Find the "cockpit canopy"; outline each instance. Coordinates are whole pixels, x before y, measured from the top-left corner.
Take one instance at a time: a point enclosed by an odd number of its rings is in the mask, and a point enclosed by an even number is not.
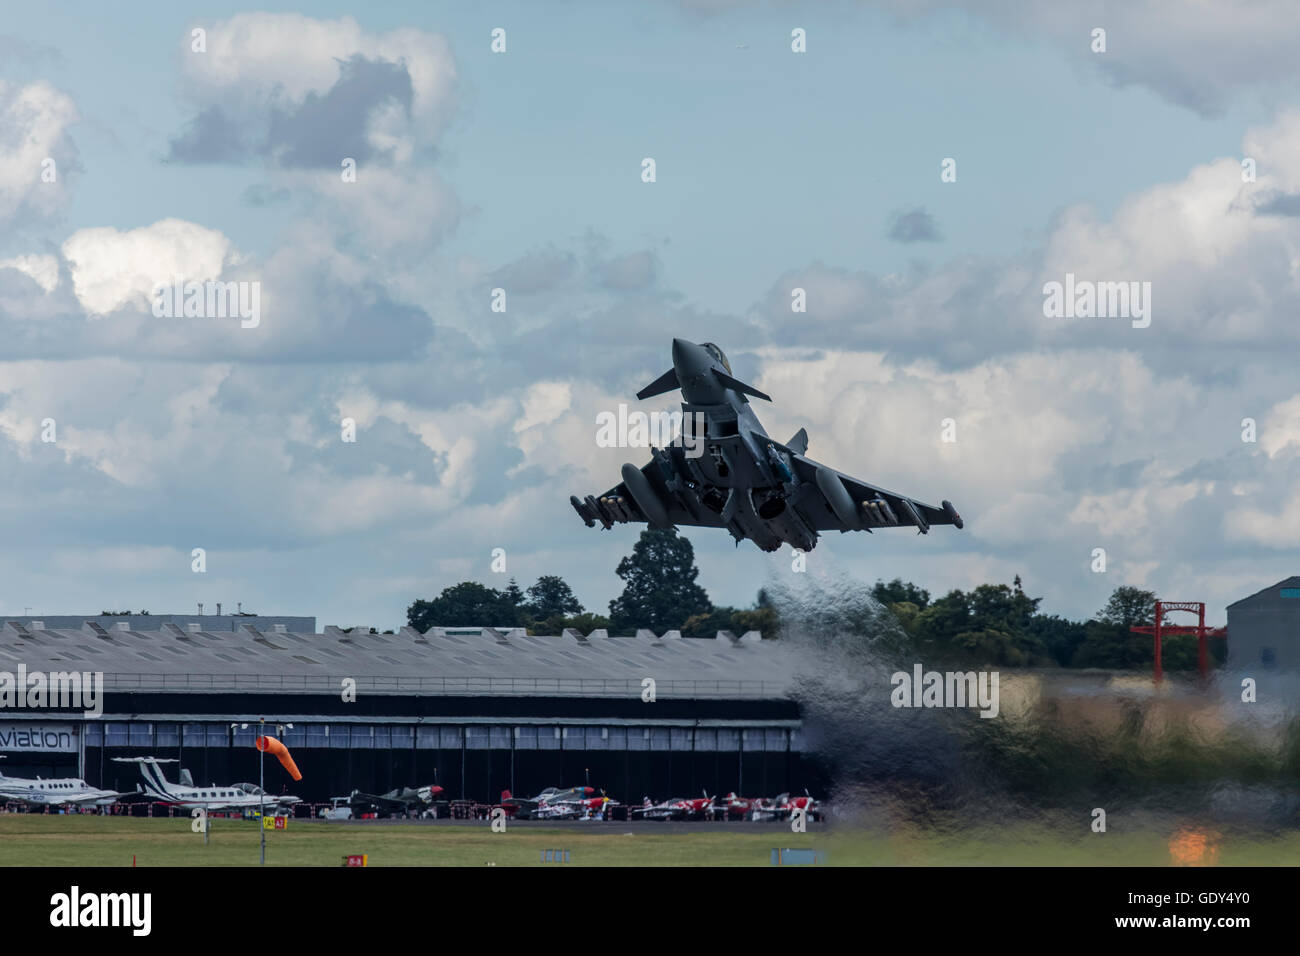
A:
[[[728,361],[725,355],[719,347],[712,343],[702,343],[703,347],[717,360],[721,363],[726,370],[728,374],[733,374]]]

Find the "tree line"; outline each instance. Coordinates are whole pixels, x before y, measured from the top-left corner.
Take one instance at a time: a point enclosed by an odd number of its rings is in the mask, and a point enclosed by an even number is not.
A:
[[[1130,586],[1117,586],[1104,607],[1085,622],[1039,612],[1040,599],[1027,596],[1017,575],[1012,584],[982,584],[969,591],[955,589],[932,601],[929,590],[898,578],[874,583],[869,593],[891,616],[904,650],[921,660],[1031,667],[1053,666],[1079,668],[1150,669],[1154,659],[1152,637],[1130,632],[1131,626],[1152,624],[1155,593]],[[558,633],[569,626],[585,634],[602,627],[614,634],[632,634],[641,627],[661,633],[676,628],[686,637],[713,637],[718,630],[761,631],[768,638],[779,637],[782,623],[778,609],[762,589],[749,609],[714,605],[699,583],[692,544],[674,529],[644,529],[632,552],[621,560],[615,571],[625,584],[621,594],[609,602],[607,615],[586,610],[560,575],[543,575],[525,591],[512,577],[502,590],[468,580],[445,588],[435,599],[414,601],[407,610],[408,624],[422,631],[434,626],[478,626],[523,627],[535,633]],[[1197,656],[1195,637],[1167,637],[1162,658],[1167,670],[1195,669]],[[1222,640],[1211,643],[1215,661],[1221,663],[1225,651]]]

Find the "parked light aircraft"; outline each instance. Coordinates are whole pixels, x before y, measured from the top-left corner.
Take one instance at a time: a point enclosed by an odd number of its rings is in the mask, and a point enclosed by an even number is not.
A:
[[[47,779],[40,778],[30,779],[6,776],[0,772],[0,802],[11,801],[21,802],[31,807],[56,807],[70,805],[86,807],[112,805],[122,794],[89,786],[85,781],[77,778]]]
[[[188,770],[181,768],[179,785],[168,782],[162,772],[160,765],[179,761],[150,757],[112,758],[115,762],[138,764],[144,781],[143,786],[138,786],[138,791],[160,802],[185,808],[203,808],[211,810],[232,808],[243,809],[266,807],[291,807],[301,802],[301,798],[294,796],[265,794],[261,788],[249,783],[226,785],[195,786]]]

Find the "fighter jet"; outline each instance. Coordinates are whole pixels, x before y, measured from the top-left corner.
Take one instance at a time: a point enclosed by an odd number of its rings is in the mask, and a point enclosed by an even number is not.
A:
[[[963,520],[948,500],[936,507],[843,474],[805,457],[809,439],[803,427],[784,444],[770,438],[748,402],[751,397],[771,402],[770,396],[735,378],[723,350],[711,343],[697,344],[678,338],[672,344],[673,367],[636,394],[642,400],[678,389],[683,395],[681,433],[663,449],[652,447],[652,461],[640,468],[624,463],[621,483],[598,497],[570,498],[571,504],[589,528],[599,522],[608,531],[615,523],[646,523],[653,527],[689,526],[726,528],[738,543],[749,538],[765,551],[777,551],[784,543],[805,552],[813,550],[821,532],[914,527],[923,535],[934,525],[963,526]]]

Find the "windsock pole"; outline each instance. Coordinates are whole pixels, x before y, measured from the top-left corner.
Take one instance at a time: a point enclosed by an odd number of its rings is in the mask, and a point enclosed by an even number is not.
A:
[[[265,798],[264,779],[264,749],[259,746],[259,800],[259,817],[258,824],[260,836],[260,865],[264,865],[266,845],[264,811]],[[259,718],[259,727],[264,730],[265,722],[264,718]],[[265,734],[258,734],[260,739]]]

